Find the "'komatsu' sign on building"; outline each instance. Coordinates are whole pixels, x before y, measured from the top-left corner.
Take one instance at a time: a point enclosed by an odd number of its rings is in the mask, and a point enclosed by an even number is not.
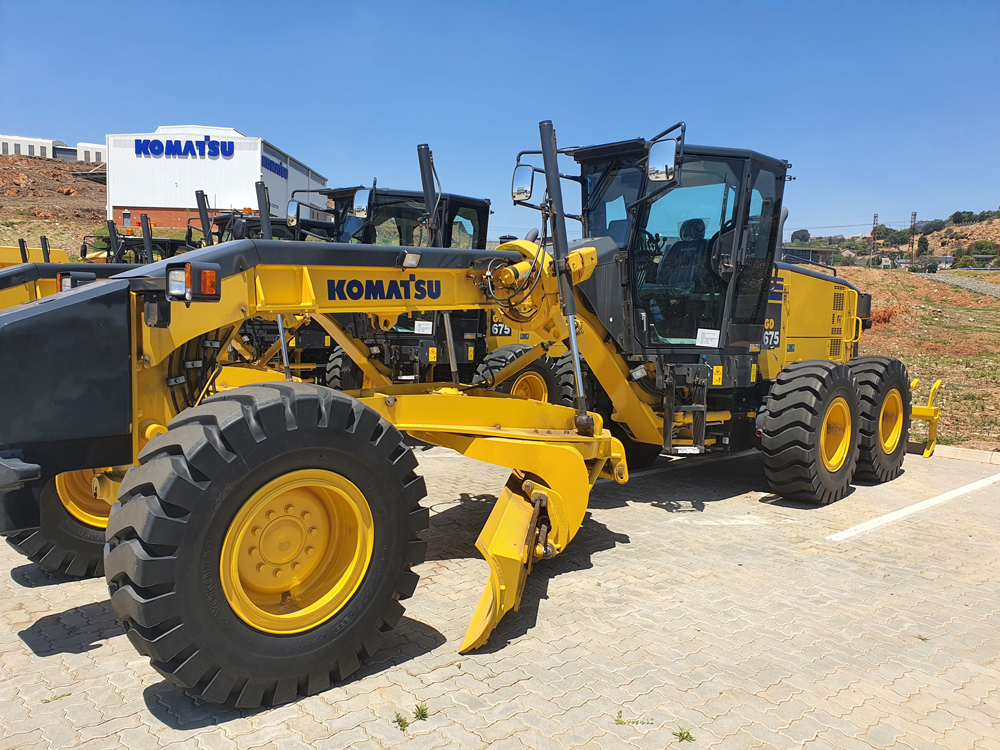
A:
[[[272,215],[283,216],[292,191],[327,187],[327,179],[261,138],[247,137],[235,129],[203,126],[162,126],[153,133],[108,135],[108,206],[108,216],[121,225],[137,225],[140,214],[145,213],[160,227],[183,227],[196,213],[195,190],[204,190],[212,208],[221,210],[257,208],[254,183],[262,179],[268,187]]]

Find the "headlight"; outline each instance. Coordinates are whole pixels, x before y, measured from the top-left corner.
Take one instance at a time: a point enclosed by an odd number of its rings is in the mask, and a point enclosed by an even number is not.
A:
[[[175,298],[184,298],[186,291],[186,272],[184,268],[176,268],[169,270],[167,277],[167,290],[168,296]]]
[[[67,291],[72,289],[72,278],[68,275],[60,275],[59,279],[59,283],[60,291]]]

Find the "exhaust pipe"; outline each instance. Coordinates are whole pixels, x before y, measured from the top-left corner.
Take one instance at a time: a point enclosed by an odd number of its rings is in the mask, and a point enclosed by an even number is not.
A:
[[[269,198],[267,188],[263,181],[258,181],[255,183],[258,205],[258,209],[261,221],[262,239],[267,240],[273,240],[273,235],[270,218],[270,209]]]

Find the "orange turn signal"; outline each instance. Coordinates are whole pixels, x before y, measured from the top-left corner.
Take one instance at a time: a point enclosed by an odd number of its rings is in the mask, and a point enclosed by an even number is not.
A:
[[[212,270],[203,270],[200,275],[201,283],[200,283],[202,295],[217,295],[216,276],[216,271]]]

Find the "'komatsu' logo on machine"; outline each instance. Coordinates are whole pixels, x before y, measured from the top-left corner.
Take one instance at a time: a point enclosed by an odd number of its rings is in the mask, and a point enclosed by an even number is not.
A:
[[[140,156],[146,155],[152,156],[203,157],[216,158],[220,156],[228,158],[234,155],[234,141],[222,141],[214,140],[209,136],[205,136],[203,140],[168,140],[162,141],[158,139],[135,139],[135,155]]]
[[[385,282],[383,280],[333,279],[328,280],[328,296],[331,301],[342,300],[409,300],[438,299],[441,295],[441,280],[417,279],[416,274],[410,274],[408,279],[392,280]]]

